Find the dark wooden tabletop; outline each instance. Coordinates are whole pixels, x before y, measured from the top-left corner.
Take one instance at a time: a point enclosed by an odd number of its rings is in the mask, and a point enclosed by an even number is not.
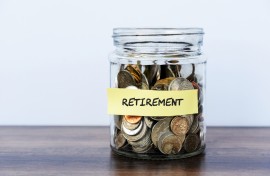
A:
[[[270,128],[207,128],[207,148],[205,153],[195,157],[185,159],[168,161],[158,161],[140,160],[121,157],[112,153],[109,146],[109,127],[0,127],[0,176],[23,176],[54,175],[65,176],[100,175],[104,176],[109,175],[123,175],[127,176],[140,175],[151,175],[160,176],[173,175],[186,176],[190,175],[195,176],[203,176],[234,175],[239,176],[243,175],[247,176],[254,175],[270,175]]]

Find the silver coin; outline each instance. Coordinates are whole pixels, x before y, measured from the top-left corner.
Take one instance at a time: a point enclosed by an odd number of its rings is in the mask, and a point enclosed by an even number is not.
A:
[[[144,117],[145,122],[148,127],[151,128],[152,128],[152,127],[154,123],[154,121],[149,117]]]
[[[190,128],[188,133],[197,133],[199,129],[199,125],[198,118],[195,117],[193,120],[193,122]]]
[[[129,130],[134,131],[136,130],[134,129],[137,129],[141,123],[141,121],[137,123],[133,124],[135,123],[131,123],[127,122],[125,118],[122,118],[122,126]],[[129,135],[131,135],[130,133]]]
[[[181,75],[180,76],[181,65],[170,65],[170,67],[173,72],[175,76],[176,77],[180,77]]]
[[[136,135],[142,130],[143,126],[143,122],[141,120],[139,124],[139,125],[136,129],[132,130],[127,129],[123,124],[125,122],[123,121],[121,128],[122,131],[126,134],[130,136],[132,136]]]
[[[148,126],[147,128],[147,125],[143,122],[145,121],[141,121],[142,125],[142,129],[141,130],[138,134],[134,135],[129,135],[124,132],[123,134],[125,138],[129,141],[137,141],[139,140],[146,134]]]
[[[141,85],[141,89],[144,90],[149,90],[149,87],[146,83],[142,82]]]
[[[120,130],[121,130],[122,118],[122,117],[118,115],[114,115],[114,123],[116,127]]]
[[[142,147],[138,147],[132,146],[132,150],[136,153],[146,153],[152,148],[152,144],[150,144],[150,145]]]
[[[185,137],[184,135],[180,136],[177,136],[172,133],[173,132],[168,131],[164,133],[159,137],[158,144],[158,149],[164,154],[176,154],[181,151],[183,140],[184,142]]]
[[[133,90],[139,89],[135,86],[127,86],[126,89],[135,89]]]
[[[156,121],[158,121],[163,120],[167,118],[166,116],[150,116],[150,118]]]
[[[125,88],[129,86],[136,86],[136,83],[133,77],[129,72],[125,70],[121,70],[121,72],[120,70],[117,76],[118,88]]]
[[[166,77],[176,77],[174,73],[170,67],[168,66],[166,69]]]
[[[159,66],[157,65],[149,65],[145,66],[144,74],[146,77],[150,86],[151,83],[151,85],[154,84],[155,80],[154,79],[156,78],[156,74],[157,74]]]
[[[148,90],[149,88],[149,83],[147,77],[143,74],[141,74],[142,85],[143,83],[145,88],[147,87]],[[142,89],[143,89],[143,88],[142,87]]]
[[[168,90],[193,90],[194,88],[191,82],[184,78],[180,77],[178,78],[174,78],[176,79],[172,80],[168,87]]]
[[[163,120],[158,121],[154,126],[153,126],[151,135],[151,139],[154,145],[157,147],[158,139],[160,135],[166,131],[168,131],[170,128],[170,123],[172,119],[172,117],[167,117]]]
[[[114,144],[115,142],[115,148],[118,149],[122,147],[123,147],[126,142],[126,141],[125,137],[124,137],[122,132],[117,130],[115,132]]]
[[[136,141],[128,141],[129,144],[135,147],[140,147],[142,148],[151,144],[152,143],[151,140],[151,136],[150,138],[151,134],[151,130],[148,128],[146,133],[145,136],[143,136],[140,140]]]

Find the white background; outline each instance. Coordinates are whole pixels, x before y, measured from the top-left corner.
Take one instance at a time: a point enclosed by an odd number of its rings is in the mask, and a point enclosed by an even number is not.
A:
[[[269,91],[270,83],[269,75],[270,57],[270,1],[264,0],[211,0],[198,1],[192,0],[187,1],[173,0],[138,0],[134,1],[120,0],[109,1],[101,0],[96,1],[68,0],[48,0],[44,1],[28,0],[21,1],[4,0],[0,2],[0,125],[109,125],[109,119],[106,113],[106,89],[109,84],[109,65],[107,55],[113,50],[112,37],[112,28],[117,27],[203,27],[206,33],[204,40],[204,50],[208,57],[207,98],[207,107],[208,115],[206,119],[208,125],[229,126],[270,126],[270,95]]]

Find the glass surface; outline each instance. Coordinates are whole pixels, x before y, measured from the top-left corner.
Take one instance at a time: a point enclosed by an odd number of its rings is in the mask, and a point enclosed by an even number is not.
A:
[[[173,159],[189,157],[196,155],[204,151],[205,145],[205,136],[206,128],[204,120],[205,116],[205,99],[206,77],[206,61],[201,51],[203,31],[201,28],[182,28],[184,29],[166,28],[159,29],[145,28],[141,29],[135,28],[119,28],[114,30],[114,43],[116,47],[115,51],[110,56],[110,87],[115,88],[121,88],[132,87],[138,89],[169,91],[173,85],[172,82],[176,80],[181,80],[192,86],[188,89],[198,89],[198,114],[164,117],[147,117],[145,116],[137,117],[126,115],[113,115],[110,117],[111,121],[110,129],[111,137],[111,148],[115,153],[129,157],[145,159]],[[175,129],[184,129],[185,133],[177,134]],[[119,77],[125,77],[124,81],[119,79]]]

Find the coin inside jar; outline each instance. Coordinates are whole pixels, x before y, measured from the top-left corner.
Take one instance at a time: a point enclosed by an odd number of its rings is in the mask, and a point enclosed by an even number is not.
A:
[[[159,121],[153,126],[151,135],[151,139],[154,145],[157,147],[158,141],[159,136],[170,128],[170,123],[172,119],[171,117],[167,117],[164,119]]]
[[[139,122],[142,118],[142,116],[136,116],[124,115],[125,120],[130,123],[135,124]]]
[[[194,134],[189,134],[186,138],[184,144],[184,148],[188,153],[193,152],[198,148],[200,141],[200,137],[199,139],[198,135]]]
[[[183,116],[177,116],[173,118],[170,124],[171,131],[176,135],[184,135],[188,132],[189,128],[189,122],[187,118]]]
[[[168,90],[193,90],[194,88],[191,82],[184,78],[180,77],[179,78],[175,78],[175,79],[171,81],[168,87]]]
[[[133,77],[129,72],[125,70],[121,70],[121,72],[120,70],[117,76],[118,86],[118,88],[125,88],[129,86],[136,86],[136,83]]]
[[[116,132],[114,140],[116,149],[118,149],[122,147],[123,147],[126,142],[126,140],[122,132],[117,130],[117,132]]]
[[[164,154],[177,154],[181,150],[184,137],[184,136],[181,138],[168,131],[160,136],[158,143],[158,147],[160,151]]]

